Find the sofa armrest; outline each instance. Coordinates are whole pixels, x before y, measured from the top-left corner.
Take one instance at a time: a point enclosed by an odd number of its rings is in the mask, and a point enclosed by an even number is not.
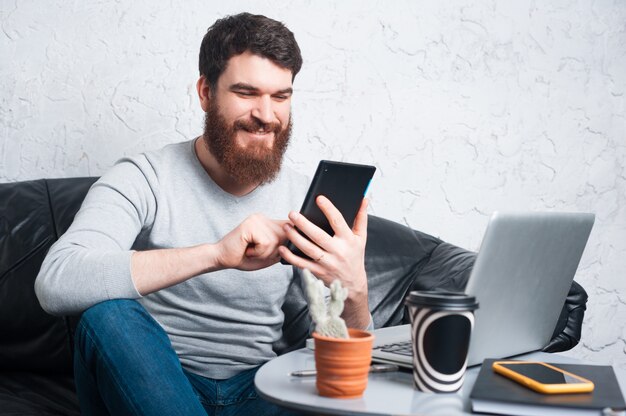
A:
[[[462,292],[464,291],[476,258],[476,253],[467,250],[445,242],[441,242],[432,252],[427,263],[418,277],[412,283],[410,290],[441,290]]]
[[[588,295],[582,286],[575,281],[573,282],[558,320],[551,340],[543,350],[545,352],[559,352],[571,349],[577,345],[581,338],[581,331]]]
[[[66,324],[63,318],[50,316],[43,311],[34,292],[34,282],[43,260],[49,248],[56,240],[56,236],[50,210],[48,189],[44,180],[37,180],[0,184],[0,371],[27,371],[67,373],[71,372],[71,348],[68,341]]]
[[[0,335],[0,371],[26,371],[72,373],[72,349],[70,321],[67,317],[54,317],[44,312],[34,292],[34,283],[48,249],[70,225],[88,189],[97,178],[66,178],[62,179],[46,179],[0,184]]]
[[[369,216],[368,223],[368,236],[365,257],[365,265],[368,282],[368,301],[375,328],[379,328],[398,325],[402,323],[405,315],[404,300],[407,294],[412,290],[415,283],[420,281],[431,260],[432,255],[443,242],[437,238],[412,229],[398,223],[374,216]]]

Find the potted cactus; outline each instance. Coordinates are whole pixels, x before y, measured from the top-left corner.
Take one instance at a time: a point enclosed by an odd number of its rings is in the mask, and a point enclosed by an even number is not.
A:
[[[356,398],[361,397],[367,385],[367,382],[374,336],[366,331],[347,328],[345,322],[340,316],[344,308],[344,302],[348,295],[348,290],[342,287],[340,280],[333,281],[330,286],[330,302],[326,304],[324,294],[324,286],[322,282],[313,276],[309,270],[304,270],[303,275],[305,291],[308,302],[310,315],[315,325],[313,336],[315,344],[315,359],[317,374],[316,386],[321,396],[340,398]]]

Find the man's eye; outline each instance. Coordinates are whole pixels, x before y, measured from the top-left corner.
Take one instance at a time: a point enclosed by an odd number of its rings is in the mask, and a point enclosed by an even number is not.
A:
[[[246,91],[237,91],[236,93],[241,96],[248,97],[249,97],[256,95],[252,92]]]
[[[274,95],[274,99],[278,100],[279,101],[283,101],[287,99],[288,98],[290,98],[286,95]]]

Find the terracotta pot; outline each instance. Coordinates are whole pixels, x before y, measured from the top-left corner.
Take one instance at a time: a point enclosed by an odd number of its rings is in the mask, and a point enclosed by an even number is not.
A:
[[[354,329],[348,329],[350,338],[345,339],[322,336],[314,332],[313,336],[315,344],[315,358],[317,374],[316,385],[320,396],[349,399],[361,397],[367,385],[374,336],[370,332]]]

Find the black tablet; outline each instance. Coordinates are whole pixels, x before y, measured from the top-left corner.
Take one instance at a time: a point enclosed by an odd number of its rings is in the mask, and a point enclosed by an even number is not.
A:
[[[332,203],[342,214],[347,224],[352,227],[356,216],[376,169],[374,166],[322,160],[319,164],[305,198],[300,213],[330,235],[334,235],[334,231],[325,216],[315,202],[317,196],[322,195],[329,199]],[[286,246],[295,254],[302,257],[310,258],[304,254],[289,241]],[[281,258],[281,263],[288,264],[285,260]]]

